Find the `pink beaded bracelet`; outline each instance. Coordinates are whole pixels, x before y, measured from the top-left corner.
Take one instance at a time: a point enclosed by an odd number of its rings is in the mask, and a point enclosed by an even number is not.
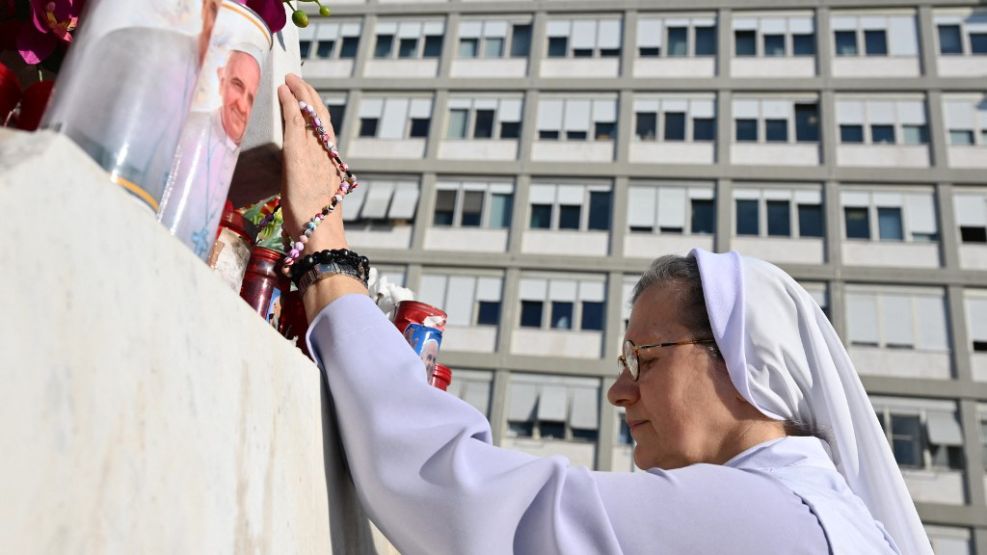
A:
[[[290,268],[301,255],[310,237],[321,222],[333,212],[346,195],[360,186],[356,176],[350,171],[349,167],[340,157],[336,146],[329,140],[329,136],[316,112],[314,107],[300,100],[299,106],[302,111],[309,119],[310,125],[330,159],[336,167],[341,178],[341,182],[338,190],[330,200],[329,204],[307,221],[303,228],[302,234],[294,242],[284,229],[283,236],[285,240],[285,248],[288,253],[282,261],[282,273],[290,276]]]

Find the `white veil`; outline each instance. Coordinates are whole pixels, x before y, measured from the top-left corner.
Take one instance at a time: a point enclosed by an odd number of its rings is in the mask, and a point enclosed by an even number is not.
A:
[[[875,518],[881,522],[904,554],[932,554],[931,547],[875,413],[847,352],[829,321],[809,294],[792,278],[774,265],[733,252],[718,254],[695,248],[691,254],[697,259],[712,330],[735,387],[746,400],[769,418],[804,423],[825,433],[836,466],[854,493],[862,499]]]

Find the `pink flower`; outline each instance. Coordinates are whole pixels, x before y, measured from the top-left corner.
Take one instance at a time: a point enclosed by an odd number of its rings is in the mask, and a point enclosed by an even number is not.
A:
[[[24,61],[29,64],[38,64],[50,55],[60,43],[70,44],[72,40],[71,32],[77,27],[79,14],[85,4],[85,0],[31,0],[32,20],[33,25],[25,24],[21,26],[17,41],[17,48]]]
[[[266,23],[272,33],[276,33],[282,29],[286,23],[286,16],[283,0],[237,0],[257,13]]]

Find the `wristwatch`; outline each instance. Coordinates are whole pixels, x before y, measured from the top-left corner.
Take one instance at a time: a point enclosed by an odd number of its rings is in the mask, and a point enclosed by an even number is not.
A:
[[[362,284],[366,285],[363,277],[359,271],[351,265],[334,262],[328,263],[319,263],[315,264],[299,278],[297,284],[299,292],[304,296],[305,292],[310,286],[323,279],[333,275],[346,275],[358,280]]]

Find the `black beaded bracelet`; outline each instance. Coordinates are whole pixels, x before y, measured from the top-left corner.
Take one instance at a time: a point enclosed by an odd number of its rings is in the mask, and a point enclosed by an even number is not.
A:
[[[298,286],[300,278],[317,264],[335,264],[348,266],[356,270],[366,286],[369,279],[370,264],[368,258],[348,249],[333,249],[320,251],[299,258],[290,268],[290,277],[293,283]]]

